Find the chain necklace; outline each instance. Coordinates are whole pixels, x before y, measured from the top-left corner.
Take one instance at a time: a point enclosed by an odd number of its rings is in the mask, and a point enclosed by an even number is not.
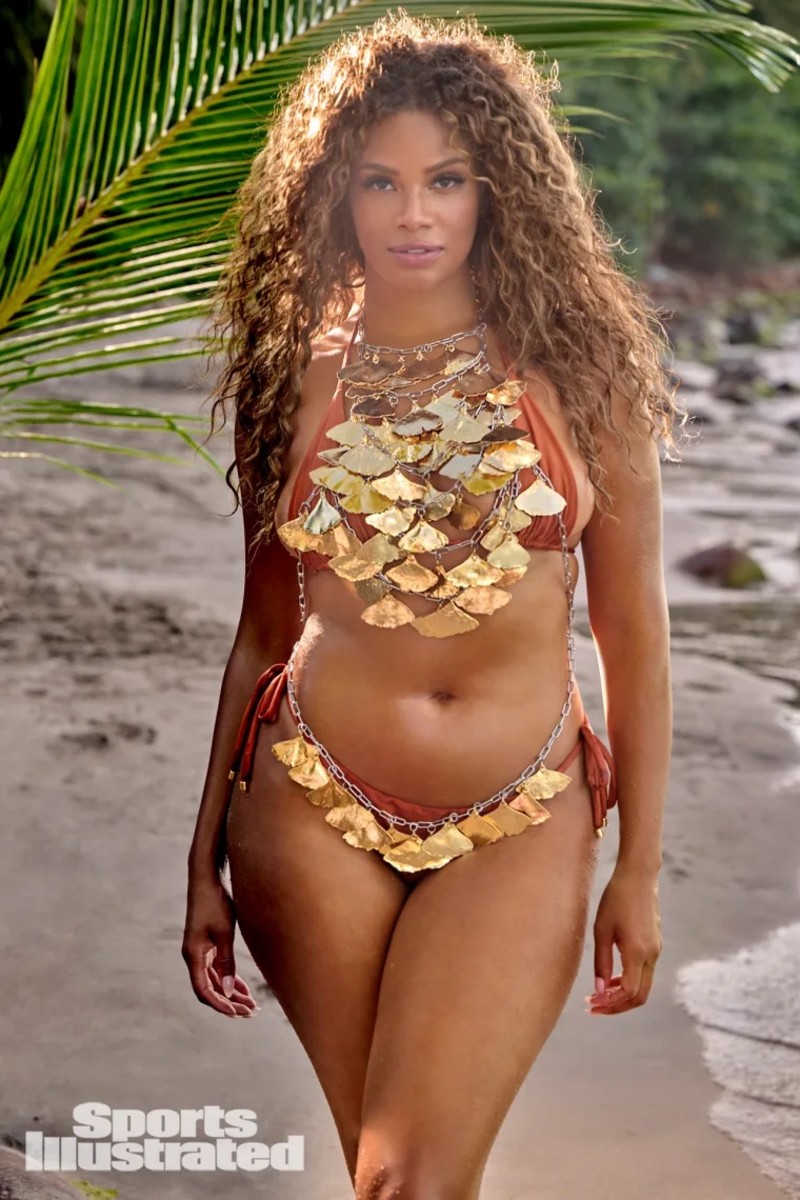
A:
[[[478,628],[477,615],[489,615],[511,600],[506,588],[524,575],[530,556],[515,535],[539,515],[559,516],[565,503],[537,464],[541,455],[524,430],[510,423],[521,411],[513,406],[525,386],[495,373],[487,358],[484,321],[472,329],[405,349],[364,343],[364,311],[362,306],[354,336],[359,358],[342,366],[338,373],[344,399],[352,400],[348,419],[326,431],[335,447],[318,453],[323,465],[309,473],[316,486],[294,519],[278,527],[280,539],[292,550],[311,550],[329,557],[332,571],[351,582],[366,605],[361,615],[366,622],[387,629],[410,623],[423,636],[444,637]],[[434,610],[419,616],[397,597],[404,594],[421,595],[435,604]],[[348,521],[348,513],[360,513],[375,534],[362,542]],[[447,554],[470,547],[469,558],[448,570],[442,560]],[[453,541],[433,523],[444,519],[467,536]],[[486,515],[470,501],[472,496],[494,495]],[[523,491],[518,477],[523,469],[533,469],[534,482]],[[459,342],[478,337],[477,350],[459,349]],[[430,481],[432,477],[446,478],[451,486],[443,492]],[[433,570],[417,559],[422,552],[433,559]],[[423,396],[431,397],[425,405],[416,403]]]

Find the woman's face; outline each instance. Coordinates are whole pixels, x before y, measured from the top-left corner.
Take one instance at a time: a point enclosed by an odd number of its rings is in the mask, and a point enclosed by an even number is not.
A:
[[[364,256],[367,276],[371,271],[398,288],[429,290],[464,268],[475,236],[479,210],[480,184],[470,173],[468,154],[453,150],[448,141],[448,126],[433,113],[420,111],[401,112],[372,125],[365,145],[351,172],[349,195],[354,229]],[[428,248],[415,255],[413,247]]]

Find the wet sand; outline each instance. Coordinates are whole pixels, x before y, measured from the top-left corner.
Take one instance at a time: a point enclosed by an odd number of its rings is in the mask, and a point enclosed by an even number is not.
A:
[[[296,1037],[275,1003],[261,990],[262,1012],[252,1022],[229,1022],[196,1004],[180,956],[186,855],[205,769],[221,676],[239,613],[242,571],[240,519],[222,516],[231,509],[228,489],[202,465],[180,469],[118,457],[113,466],[124,493],[39,463],[3,469],[0,480],[4,524],[0,631],[4,829],[0,859],[7,913],[1,941],[6,973],[0,1132],[12,1139],[31,1129],[67,1135],[73,1105],[93,1098],[121,1107],[251,1107],[258,1113],[262,1141],[306,1135],[306,1171],[204,1176],[91,1175],[92,1182],[134,1199],[260,1196],[341,1200],[350,1193],[332,1120]],[[516,1100],[486,1170],[484,1200],[641,1200],[775,1200],[785,1194],[708,1115],[722,1094],[704,1066],[702,1037],[676,992],[679,970],[699,959],[715,959],[765,939],[771,930],[798,920],[796,785],[780,786],[798,761],[797,743],[784,715],[798,695],[791,666],[772,644],[772,667],[759,665],[761,634],[743,638],[735,629],[717,630],[719,606],[782,602],[794,583],[799,436],[786,432],[748,459],[747,494],[738,490],[740,451],[730,432],[709,428],[690,465],[665,467],[665,533],[674,640],[675,752],[665,822],[665,855],[660,887],[665,947],[650,1000],[642,1009],[614,1019],[585,1016],[583,997],[593,986],[591,935],[567,1010]],[[684,578],[671,566],[681,555],[743,529],[761,538],[777,579],[763,593],[727,594]],[[202,392],[184,387],[185,365],[92,381],[92,394],[195,412]],[[595,727],[602,732],[600,689],[584,613],[578,643],[578,675]],[[594,907],[615,860],[615,814],[602,848]],[[254,988],[260,979],[239,941],[237,966]],[[216,456],[227,466],[228,447],[218,438]]]

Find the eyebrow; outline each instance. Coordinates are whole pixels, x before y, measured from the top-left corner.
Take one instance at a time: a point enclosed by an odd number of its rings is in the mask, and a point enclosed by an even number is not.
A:
[[[426,173],[432,173],[441,169],[446,166],[457,163],[463,166],[467,165],[465,160],[461,157],[451,157],[425,169]],[[399,174],[398,170],[378,163],[370,162],[363,162],[359,164],[359,169],[372,169],[379,170],[391,175]]]

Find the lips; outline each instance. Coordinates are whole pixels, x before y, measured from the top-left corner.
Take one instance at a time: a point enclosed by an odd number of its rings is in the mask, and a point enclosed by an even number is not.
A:
[[[434,244],[416,243],[409,243],[389,248],[395,253],[416,253],[421,254],[439,251],[443,248]]]
[[[408,243],[403,246],[391,247],[390,250],[397,264],[407,268],[420,268],[436,262],[441,256],[443,252],[443,247],[418,243]]]

